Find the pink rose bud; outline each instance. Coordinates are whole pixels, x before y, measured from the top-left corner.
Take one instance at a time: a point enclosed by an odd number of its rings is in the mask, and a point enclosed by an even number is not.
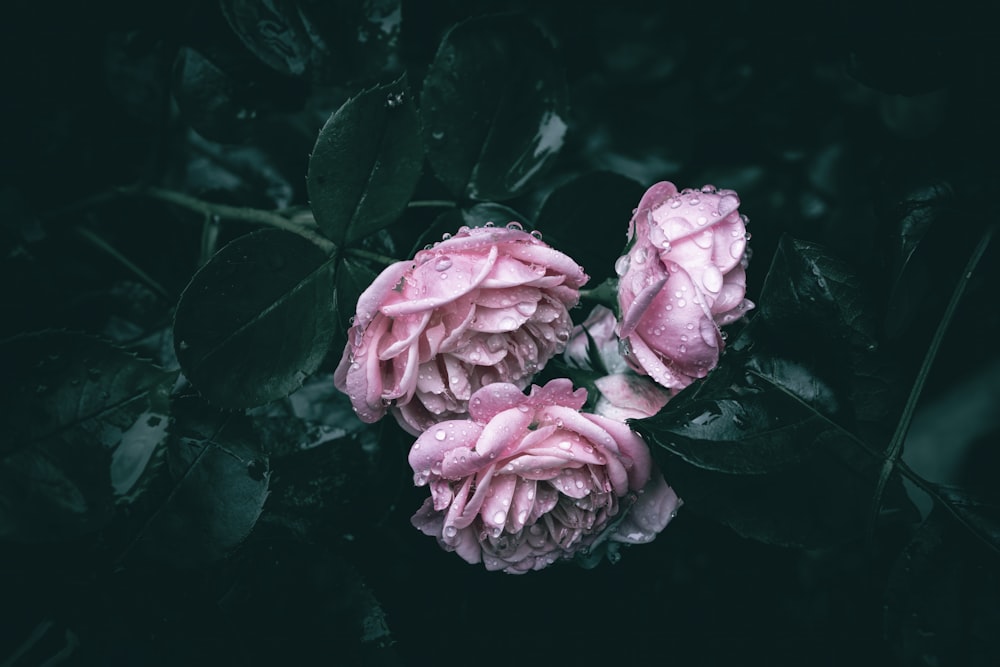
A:
[[[534,374],[564,347],[573,326],[567,310],[579,301],[579,288],[588,280],[578,263],[527,232],[514,221],[505,227],[462,228],[457,234],[417,254],[413,260],[389,265],[360,297],[348,344],[334,376],[335,385],[349,396],[359,417],[368,424],[381,418],[389,407],[403,428],[415,435],[437,422],[466,416],[469,399],[478,388],[496,382],[509,382],[520,388],[526,387]]]
[[[583,323],[574,328],[563,356],[568,366],[588,370],[600,370],[591,368],[589,347],[593,342],[604,369],[609,374],[593,381],[600,393],[593,412],[619,421],[631,418],[640,419],[654,415],[669,401],[671,394],[647,378],[631,372],[625,359],[620,352],[619,340],[615,333],[618,323],[612,311],[604,306],[597,304]]]
[[[542,387],[534,386],[527,397],[515,384],[499,383],[483,387],[473,395],[469,405],[470,419],[441,422],[422,433],[408,455],[417,486],[430,485],[431,496],[411,519],[415,527],[436,538],[441,546],[473,564],[482,562],[487,569],[516,573],[540,569],[558,560],[586,554],[599,542],[640,543],[651,541],[669,522],[681,503],[652,462],[646,443],[623,423],[580,411],[586,400],[586,390],[573,390],[570,380],[556,378]]]
[[[672,183],[662,182],[654,185],[645,193],[630,223],[628,252],[615,263],[619,279],[618,296],[621,318],[619,333],[630,366],[668,389],[679,390],[706,374],[717,365],[723,344],[720,326],[735,321],[754,306],[745,296],[746,218],[738,213],[740,200],[734,191],[717,189],[708,185],[699,190],[686,189],[679,193]]]

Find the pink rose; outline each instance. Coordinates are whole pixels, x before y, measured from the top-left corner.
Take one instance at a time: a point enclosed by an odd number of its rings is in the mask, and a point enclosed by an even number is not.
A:
[[[359,417],[369,424],[381,418],[389,407],[403,428],[416,436],[435,422],[466,416],[469,398],[481,387],[496,382],[510,382],[521,389],[565,344],[573,327],[567,310],[579,301],[579,289],[588,278],[575,261],[523,230],[517,222],[505,227],[462,228],[456,235],[418,253],[413,260],[390,265],[359,298],[354,326],[334,379],[336,387],[348,394]]]
[[[516,573],[540,569],[558,560],[586,554],[600,542],[647,543],[668,524],[680,502],[653,464],[646,443],[623,423],[579,411],[586,399],[586,390],[573,390],[569,379],[555,379],[543,387],[533,386],[529,397],[513,384],[500,383],[480,388],[470,399],[470,419],[442,422],[421,434],[408,455],[417,486],[430,485],[431,496],[411,520],[420,531],[437,538],[440,545],[471,563],[483,562],[487,569]]]
[[[739,199],[735,192],[706,185],[700,190],[687,189],[679,193],[672,183],[662,182],[654,185],[645,193],[630,223],[628,252],[615,263],[619,277],[618,298],[622,320],[618,332],[626,347],[626,357],[631,367],[669,389],[679,390],[706,374],[717,365],[723,344],[720,326],[735,321],[754,306],[745,298],[746,218],[738,213]]]
[[[574,328],[563,356],[569,366],[586,370],[602,370],[608,374],[596,379],[594,383],[600,393],[593,412],[619,421],[649,417],[657,413],[670,400],[671,394],[647,378],[633,373],[620,352],[619,340],[615,333],[618,323],[612,311],[604,306],[597,304],[583,323]],[[592,340],[597,352],[604,369],[591,369],[589,347]]]

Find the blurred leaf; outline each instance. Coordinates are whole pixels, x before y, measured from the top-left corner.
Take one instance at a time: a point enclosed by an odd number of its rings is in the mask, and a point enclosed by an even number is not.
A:
[[[492,202],[481,202],[468,207],[451,209],[439,215],[419,238],[412,251],[411,256],[426,245],[432,244],[442,239],[445,234],[451,235],[455,233],[463,226],[474,228],[492,224],[503,226],[510,222],[518,222],[526,229],[534,229],[532,223],[523,215],[509,207]]]
[[[314,244],[299,236],[279,230],[262,230],[239,238],[228,244],[196,273],[182,295],[175,316],[174,332],[175,348],[184,374],[208,400],[225,408],[253,407],[286,395],[298,387],[322,363],[337,325],[334,296],[334,260],[328,257]]]
[[[253,411],[254,425],[268,451],[274,473],[268,501],[260,525],[282,526],[303,539],[320,540],[367,531],[385,516],[402,484],[410,487],[410,474],[403,454],[412,442],[412,437],[401,433],[391,422],[368,426],[357,417],[348,397],[334,386],[332,373],[315,374],[300,390],[283,401],[271,403]]]
[[[0,368],[2,372],[0,431],[5,435],[0,444],[0,538],[16,541],[47,541],[71,538],[100,528],[110,519],[115,502],[125,503],[143,488],[146,469],[166,437],[169,409],[167,397],[176,376],[103,341],[83,334],[51,331],[21,336],[0,343]]]
[[[932,484],[928,484],[936,492],[937,500],[947,504],[947,508],[958,521],[993,550],[1000,553],[1000,502],[995,498],[978,497],[960,488]]]
[[[849,266],[819,245],[785,236],[779,242],[775,256],[764,283],[759,307],[761,315],[776,328],[784,326],[802,328],[808,319],[810,328],[802,332],[807,335],[818,333],[833,339],[846,339],[863,349],[874,349],[877,345],[873,313],[863,285],[854,274]]]
[[[932,269],[942,258],[942,249],[954,245],[955,226],[950,224],[957,209],[953,188],[945,181],[934,181],[916,186],[901,196],[888,213],[894,228],[894,242],[891,252],[892,269],[884,326],[888,336],[897,337],[905,331],[927,299],[933,280],[938,272]]]
[[[593,172],[579,177],[555,189],[545,201],[538,215],[537,225],[548,243],[569,255],[582,265],[594,285],[614,275],[614,264],[624,248],[631,212],[637,205],[644,191],[643,187],[634,180],[612,172]],[[583,230],[602,230],[607,232],[599,234],[587,233]],[[615,245],[616,232],[621,245]]]
[[[236,142],[248,136],[256,122],[257,113],[251,100],[252,95],[246,85],[238,81],[201,52],[188,47],[183,47],[178,51],[174,64],[172,89],[178,105],[186,121],[202,135],[222,142]]]
[[[378,75],[394,67],[401,26],[400,0],[220,0],[221,9],[230,26],[247,48],[263,62],[282,74],[307,78],[320,83],[329,83],[340,78],[361,79]]]
[[[193,566],[223,558],[243,541],[256,523],[268,494],[268,487],[271,475],[267,458],[249,419],[239,414],[221,412],[193,399],[181,399],[173,404],[175,420],[167,450],[165,482],[160,485],[163,492],[135,541],[149,557],[183,567]]]
[[[924,667],[938,665],[992,665],[1000,663],[1000,644],[997,639],[1000,628],[1000,610],[996,603],[1000,596],[1000,571],[997,560],[968,540],[969,536],[958,529],[941,508],[936,507],[898,558],[889,575],[885,601],[885,618],[886,638],[893,646],[903,667]]]
[[[392,83],[365,91],[347,101],[327,122],[321,130],[309,162],[308,185],[311,204],[317,223],[326,235],[339,245],[352,243],[392,224],[404,210],[420,176],[422,167],[422,150],[417,113],[404,77]]]
[[[860,537],[865,531],[871,508],[870,496],[878,473],[877,460],[864,454],[851,443],[830,434],[802,460],[787,467],[756,475],[732,474],[699,468],[660,448],[653,449],[666,478],[685,503],[685,509],[713,519],[729,527],[741,536],[770,544],[792,547],[815,548],[830,546]],[[884,519],[906,520],[913,517],[914,510],[897,479],[887,485],[883,510]]]
[[[471,19],[454,27],[446,34],[425,79],[421,95],[421,109],[428,160],[439,178],[455,196],[484,200],[505,200],[523,192],[552,162],[562,145],[566,129],[567,87],[562,69],[556,62],[553,46],[534,26],[521,17],[502,15]]]
[[[228,587],[216,605],[229,616],[243,643],[261,664],[308,664],[333,658],[336,664],[365,665],[400,665],[392,646],[393,642],[385,612],[358,572],[337,553],[326,547],[289,540],[277,539],[247,544],[233,560],[226,577]]]

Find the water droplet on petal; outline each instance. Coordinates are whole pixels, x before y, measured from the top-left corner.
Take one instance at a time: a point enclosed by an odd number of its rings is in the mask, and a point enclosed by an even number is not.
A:
[[[630,259],[629,255],[623,255],[617,259],[614,265],[615,273],[620,277],[626,275],[630,266]]]
[[[508,230],[521,231],[524,229],[522,224],[513,220],[512,222],[507,223],[506,227]]]
[[[565,441],[561,441],[558,445],[561,449],[568,450],[570,449],[572,445],[569,441],[563,440]]]
[[[443,532],[445,537],[450,538],[454,537],[457,533],[456,527],[452,525],[449,525],[445,527]]]
[[[433,268],[437,271],[445,271],[452,266],[452,262],[449,257],[445,256],[440,256],[436,261]]]
[[[715,265],[710,265],[703,271],[702,281],[705,289],[712,293],[717,293],[721,290],[724,280],[722,273]]]
[[[506,517],[506,513],[502,511],[498,511],[494,514],[493,519],[495,523],[500,524],[504,523]]]
[[[501,319],[499,325],[502,331],[514,331],[517,327],[517,321],[512,317],[507,316]]]
[[[436,431],[435,435],[435,439],[439,441],[443,441],[445,440],[447,436],[446,432],[442,429],[440,429]]]

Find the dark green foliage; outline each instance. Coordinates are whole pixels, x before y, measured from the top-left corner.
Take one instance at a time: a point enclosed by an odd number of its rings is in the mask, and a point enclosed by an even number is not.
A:
[[[1000,389],[997,227],[997,50],[982,12],[924,2],[832,10],[790,2],[732,5],[442,0],[159,0],[149,3],[14,3],[0,11],[0,58],[6,95],[0,111],[0,657],[2,665],[427,664],[463,657],[480,665],[648,662],[714,665],[992,665],[998,662],[1000,521],[996,493]],[[736,189],[751,223],[748,294],[757,308],[730,327],[721,363],[651,418],[632,421],[685,506],[655,543],[628,550],[619,566],[561,567],[513,578],[465,565],[409,524],[428,491],[414,486],[406,457],[413,440],[389,419],[364,425],[332,382],[359,298],[380,271],[461,228],[516,221],[585,267],[592,291],[571,314],[580,323],[595,302],[614,303],[614,270],[632,213],[646,187],[661,180]],[[535,380],[569,376],[597,402],[596,371],[578,371],[556,357]]]

